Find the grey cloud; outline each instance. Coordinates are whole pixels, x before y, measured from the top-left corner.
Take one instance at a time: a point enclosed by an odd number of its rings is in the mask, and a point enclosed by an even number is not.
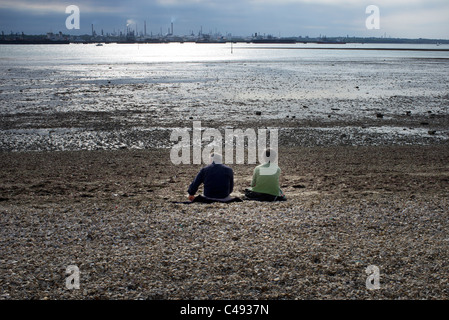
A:
[[[128,19],[135,21],[139,29],[143,29],[143,22],[147,21],[147,31],[159,32],[161,28],[165,32],[173,19],[175,26],[175,33],[180,35],[197,32],[202,25],[204,32],[213,31],[228,32],[238,35],[248,35],[256,32],[287,36],[308,35],[315,36],[321,34],[329,36],[357,35],[371,36],[364,28],[365,10],[370,1],[342,0],[338,1],[322,0],[317,1],[295,0],[229,0],[225,1],[213,0],[134,0],[128,1],[106,0],[91,1],[85,0],[76,0],[66,4],[79,5],[81,12],[81,29],[78,33],[90,33],[91,24],[94,23],[96,29],[108,31],[123,29]],[[0,7],[0,29],[8,32],[43,33],[60,29],[64,27],[66,16],[60,1],[2,0]],[[382,32],[391,33],[397,32],[396,36],[412,37],[426,25],[426,37],[447,37],[441,29],[441,24],[432,27],[433,22],[430,15],[424,19],[407,29],[399,28],[402,21],[395,22],[395,16],[399,17],[406,8],[410,16],[429,9],[441,8],[441,12],[449,14],[448,6],[439,0],[424,1],[420,0],[412,0],[408,2],[404,0],[393,1],[379,0],[381,12],[388,23]]]

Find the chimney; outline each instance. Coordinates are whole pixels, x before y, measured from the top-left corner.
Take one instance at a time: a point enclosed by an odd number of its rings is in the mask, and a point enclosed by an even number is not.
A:
[[[173,35],[173,22],[171,22],[171,35]]]

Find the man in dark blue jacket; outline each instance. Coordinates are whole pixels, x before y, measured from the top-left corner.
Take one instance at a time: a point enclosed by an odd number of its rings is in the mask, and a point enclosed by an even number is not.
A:
[[[189,200],[195,202],[210,202],[219,201],[221,202],[242,201],[238,198],[231,198],[230,195],[232,193],[234,185],[234,179],[233,170],[229,167],[222,164],[222,155],[214,153],[216,154],[211,154],[211,162],[207,167],[202,168],[194,180],[188,188]],[[200,195],[196,197],[194,196],[202,182],[204,185],[204,196]]]

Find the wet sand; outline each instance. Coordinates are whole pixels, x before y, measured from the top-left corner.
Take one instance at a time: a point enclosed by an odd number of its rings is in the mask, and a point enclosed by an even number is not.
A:
[[[174,165],[170,163],[168,149],[100,151],[2,153],[0,158],[1,172],[0,206],[1,216],[1,299],[448,299],[448,266],[449,148],[445,145],[435,146],[409,146],[281,148],[282,187],[289,198],[285,203],[261,203],[249,201],[230,204],[177,204],[172,201],[186,201],[186,188],[201,166]],[[234,165],[236,184],[234,195],[241,196],[243,188],[249,186],[253,165]],[[71,264],[80,268],[80,290],[69,290],[65,287],[66,269]],[[380,271],[380,290],[367,290],[365,269],[370,265],[378,266]]]
[[[380,53],[369,58],[341,56],[341,52],[329,57],[296,55],[284,60],[276,57],[286,51],[251,49],[251,60],[169,63],[83,63],[47,65],[0,65],[2,87],[0,91],[0,151],[38,151],[142,149],[169,147],[169,135],[173,128],[192,128],[192,121],[201,121],[203,126],[220,129],[231,126],[238,128],[280,128],[280,144],[294,146],[385,145],[427,145],[449,142],[449,85],[446,80],[449,69],[449,58],[382,57]],[[258,60],[271,53],[274,60]]]

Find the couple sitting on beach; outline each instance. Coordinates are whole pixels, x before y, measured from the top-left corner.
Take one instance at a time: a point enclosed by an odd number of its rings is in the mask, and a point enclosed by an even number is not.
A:
[[[192,202],[203,202],[207,203],[218,202],[241,202],[242,199],[230,196],[234,187],[234,179],[233,170],[229,167],[222,164],[222,155],[212,153],[210,159],[210,163],[207,167],[202,168],[188,189],[189,199]],[[264,157],[265,163],[256,167],[253,174],[251,188],[245,190],[245,200],[272,201],[285,201],[286,198],[279,186],[279,177],[281,171],[279,167],[269,161],[277,156],[275,151],[267,148],[264,152]],[[204,184],[204,195],[199,195],[195,197],[195,194],[202,183]],[[270,174],[261,174],[261,170],[268,170],[270,167]]]

